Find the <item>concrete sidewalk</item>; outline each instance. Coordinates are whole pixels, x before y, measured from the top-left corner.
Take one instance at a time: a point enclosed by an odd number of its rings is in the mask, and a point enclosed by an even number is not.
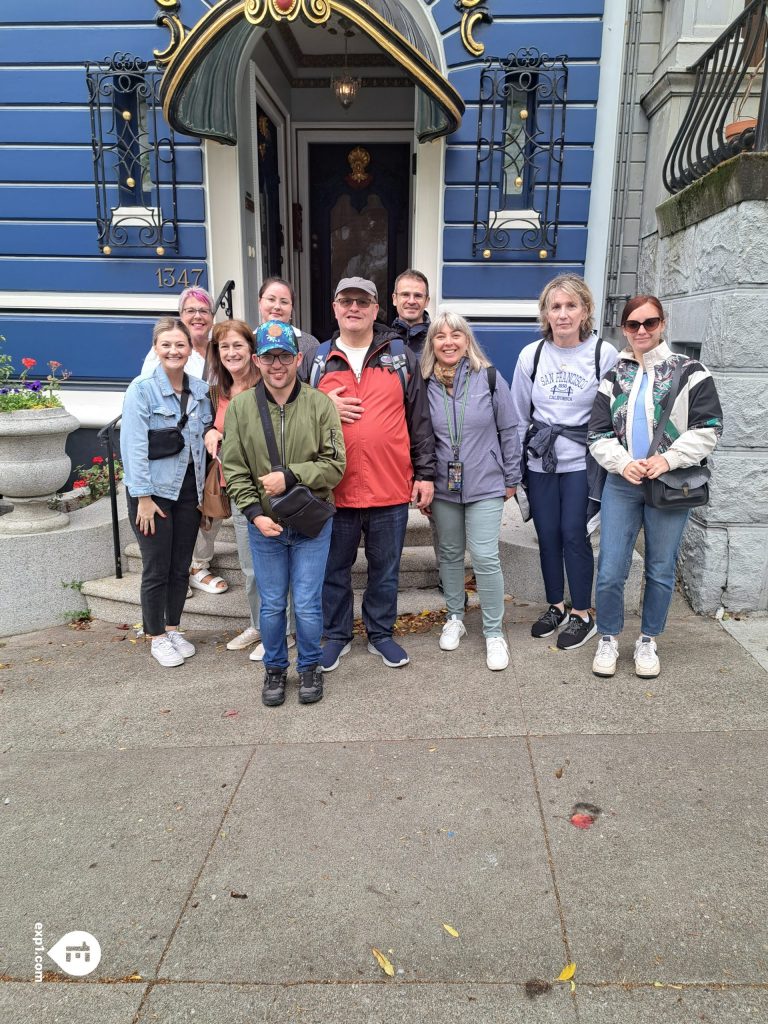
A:
[[[0,1017],[5,1021],[111,1024],[162,1022],[301,1024],[559,1022],[682,1024],[768,1020],[768,891],[766,884],[768,673],[719,623],[696,617],[677,601],[660,650],[664,673],[654,682],[636,679],[630,655],[639,624],[629,619],[614,680],[598,680],[589,672],[594,644],[568,655],[528,634],[539,608],[509,604],[506,618],[513,663],[505,674],[486,671],[478,611],[468,614],[469,635],[454,654],[438,651],[438,629],[404,638],[413,663],[390,671],[359,640],[326,681],[326,699],[317,706],[299,707],[294,683],[283,708],[267,709],[260,704],[261,670],[243,654],[223,650],[224,635],[190,633],[199,653],[181,669],[161,670],[135,635],[101,622],[82,632],[63,628],[9,639],[0,649],[1,852]],[[89,931],[102,945],[100,966],[85,978],[70,978],[44,955],[45,984],[34,983],[36,922],[46,951],[68,931]],[[575,805],[586,802],[600,809],[592,828],[578,829],[569,821]],[[374,946],[395,966],[391,979],[375,963]],[[567,963],[577,964],[573,984],[554,981]],[[525,994],[532,978],[552,983],[541,995]]]

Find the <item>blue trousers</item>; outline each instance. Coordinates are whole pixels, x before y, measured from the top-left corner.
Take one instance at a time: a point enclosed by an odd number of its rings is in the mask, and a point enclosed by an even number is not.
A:
[[[408,520],[408,504],[367,508],[339,508],[333,518],[333,530],[325,577],[322,602],[325,638],[346,643],[353,638],[353,597],[351,573],[362,534],[368,567],[368,578],[363,598],[362,615],[369,640],[374,644],[392,636],[397,613],[397,600],[400,562]]]
[[[632,484],[616,474],[609,474],[602,496],[601,515],[601,536],[596,593],[597,632],[606,635],[619,635],[624,626],[624,586],[629,573],[634,545],[642,525],[644,530],[645,552],[645,587],[643,600],[641,629],[643,634],[655,637],[663,632],[674,589],[677,556],[690,510],[659,510],[645,505],[642,486]]]
[[[540,559],[547,600],[551,605],[563,602],[565,585],[564,566],[573,607],[580,610],[591,607],[592,586],[594,570],[594,557],[586,529],[588,496],[587,475],[586,470],[567,473],[550,473],[528,472],[528,495],[534,524],[539,541]]]
[[[432,500],[432,515],[437,528],[441,579],[448,613],[464,620],[464,553],[468,547],[477,585],[483,620],[483,633],[486,638],[503,636],[502,623],[504,608],[504,584],[499,555],[499,538],[504,499],[497,497],[464,504],[440,499]]]
[[[248,528],[255,576],[261,600],[259,629],[265,650],[264,663],[266,668],[286,669],[289,665],[286,639],[287,615],[289,588],[293,597],[298,655],[297,668],[299,672],[317,665],[320,660],[322,627],[321,597],[323,580],[331,535],[330,519],[316,538],[309,538],[286,526],[277,537],[266,537],[250,522]]]

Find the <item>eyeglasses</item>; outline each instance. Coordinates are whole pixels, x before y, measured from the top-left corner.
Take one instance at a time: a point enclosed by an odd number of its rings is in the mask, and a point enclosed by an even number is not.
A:
[[[211,316],[212,314],[210,309],[206,308],[198,308],[186,307],[181,311],[183,315],[198,315]]]
[[[283,365],[287,366],[294,362],[296,356],[292,353],[285,350],[271,350],[258,356],[259,360],[266,365],[271,366],[278,362]]]
[[[350,308],[353,304],[357,305],[359,309],[367,309],[372,305],[373,300],[369,298],[355,298],[344,297],[340,298],[336,298],[335,301],[338,305],[345,309]]]
[[[427,298],[426,294],[419,292],[396,292],[396,297],[403,299],[412,299],[418,301],[423,301]]]
[[[624,323],[624,329],[633,334],[637,333],[641,327],[645,329],[648,334],[657,329],[662,320],[660,316],[647,318],[645,321],[629,320]]]

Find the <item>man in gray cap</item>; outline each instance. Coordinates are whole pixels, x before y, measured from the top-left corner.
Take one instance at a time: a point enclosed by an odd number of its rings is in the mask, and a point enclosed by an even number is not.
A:
[[[339,328],[330,341],[320,346],[310,364],[304,367],[305,379],[332,398],[340,414],[347,456],[347,470],[334,492],[336,510],[323,590],[324,643],[320,664],[325,672],[333,671],[351,648],[353,633],[353,599],[351,573],[362,534],[369,574],[362,609],[370,653],[378,654],[388,667],[399,668],[410,661],[406,652],[392,637],[397,611],[399,568],[411,500],[421,509],[432,504],[435,468],[434,441],[425,384],[416,358],[392,329],[376,322],[379,306],[376,286],[368,279],[353,277],[341,279],[336,289],[333,307]]]

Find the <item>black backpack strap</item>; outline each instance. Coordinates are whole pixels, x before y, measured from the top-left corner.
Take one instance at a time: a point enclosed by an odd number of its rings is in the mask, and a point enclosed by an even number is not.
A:
[[[308,382],[313,388],[317,388],[319,381],[324,374],[325,370],[325,366],[331,350],[332,342],[328,341],[319,345],[316,351],[310,370]]]
[[[598,382],[601,380],[601,369],[600,365],[601,353],[603,342],[603,338],[598,338],[595,348],[595,375]]]
[[[535,351],[533,364],[530,378],[533,386],[542,351],[545,343],[545,339],[542,339],[539,343]],[[533,420],[534,416],[534,407],[532,397],[531,399],[529,420]]]
[[[492,365],[487,367],[487,377],[489,389],[492,399],[496,389],[496,382],[497,372],[495,366]]]
[[[177,425],[180,430],[183,430],[188,421],[187,407],[190,394],[189,381],[188,375],[184,372],[183,376],[182,395],[180,401],[180,409],[181,415]]]
[[[407,386],[408,382],[407,369],[407,361],[405,353],[405,345],[401,337],[390,339],[390,353],[392,357],[392,363],[393,369],[397,372],[400,379],[404,394],[407,394]]]
[[[264,384],[260,381],[253,390],[260,416],[272,470],[281,470],[282,467],[277,447],[273,426],[269,412]]]

